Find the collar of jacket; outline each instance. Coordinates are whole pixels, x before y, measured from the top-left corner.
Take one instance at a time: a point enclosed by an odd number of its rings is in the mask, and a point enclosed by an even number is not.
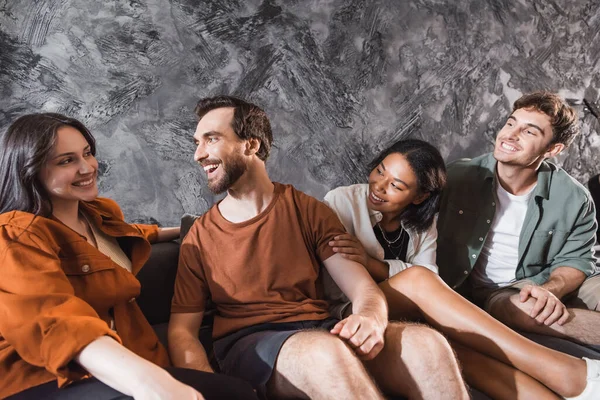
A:
[[[552,177],[553,172],[557,169],[556,165],[548,161],[543,161],[537,171],[537,184],[534,190],[533,196],[542,198],[548,201],[549,197]],[[496,170],[497,160],[493,157],[493,153],[489,153],[482,161],[483,172],[485,180],[491,183],[496,179]]]
[[[370,209],[367,204],[367,207],[372,227],[373,227],[381,221],[383,217],[382,213],[378,211]],[[402,229],[406,230],[406,229],[402,220],[400,225],[401,225]],[[365,202],[368,203],[368,198],[367,200],[368,192],[367,190],[367,194],[363,197],[365,198]]]
[[[115,217],[115,214],[111,213],[111,211],[97,206],[96,202],[88,202],[80,201],[79,204],[80,208],[97,228],[105,233],[115,237],[138,237],[143,238],[143,235],[131,225]],[[54,216],[50,214],[49,218],[63,225],[65,224]],[[84,240],[86,238],[78,233]]]

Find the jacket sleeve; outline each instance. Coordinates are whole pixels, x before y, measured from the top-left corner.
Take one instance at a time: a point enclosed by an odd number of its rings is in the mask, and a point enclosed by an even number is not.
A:
[[[578,218],[559,253],[555,256],[549,269],[549,275],[557,268],[563,266],[571,267],[579,270],[583,272],[588,276],[595,272],[596,268],[595,266],[596,260],[594,256],[594,246],[596,242],[596,233],[597,227],[595,205],[589,196],[581,208]]]
[[[105,212],[109,212],[112,216],[114,218],[124,221],[124,215],[120,207],[117,202],[111,199],[107,198],[97,198],[95,201],[97,207]],[[129,224],[142,235],[151,243],[155,243],[157,241],[159,228],[158,225],[152,224]]]
[[[415,253],[409,263],[398,260],[383,260],[389,264],[389,277],[393,276],[405,269],[409,268],[415,265],[420,265],[438,274],[438,268],[436,264],[437,238],[437,215],[432,224],[427,231],[418,235],[419,238],[418,243],[415,243]]]
[[[323,201],[330,209],[334,211],[340,221],[348,233],[355,235],[355,231],[352,220],[352,205],[349,200],[345,198],[339,194],[339,189],[335,189],[328,192],[324,197]]]
[[[26,363],[44,368],[56,376],[60,387],[90,375],[71,359],[96,338],[107,335],[121,343],[120,339],[97,314],[89,304],[75,296],[73,288],[62,269],[59,257],[41,238],[25,231],[15,240],[0,239],[4,241],[0,255],[0,333]]]
[[[159,229],[158,225],[136,224],[131,224],[134,228],[140,232],[150,243],[156,243],[158,237],[158,233]]]

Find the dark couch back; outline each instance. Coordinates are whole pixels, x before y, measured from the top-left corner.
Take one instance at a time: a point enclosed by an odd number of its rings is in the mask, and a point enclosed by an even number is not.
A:
[[[177,271],[179,251],[179,243],[175,242],[153,243],[151,256],[147,262],[137,275],[142,287],[141,293],[137,300],[139,306],[151,325],[157,325],[169,322],[171,302],[174,291],[174,285]]]

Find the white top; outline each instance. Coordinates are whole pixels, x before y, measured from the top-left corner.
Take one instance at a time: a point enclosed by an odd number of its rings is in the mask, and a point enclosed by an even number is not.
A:
[[[114,262],[129,272],[132,272],[132,263],[131,261],[124,252],[119,245],[116,238],[106,234],[99,229],[88,219],[88,223],[94,236],[99,251],[110,258]]]
[[[498,182],[496,188],[496,212],[481,252],[477,260],[470,278],[473,287],[503,287],[515,281],[518,258],[519,238],[527,211],[529,201],[535,187],[525,195],[515,196],[505,190]]]
[[[114,237],[106,234],[98,228],[95,224],[91,222],[85,214],[82,214],[87,221],[91,229],[99,251],[110,258],[114,262],[129,272],[132,273],[132,262],[123,251]],[[116,331],[114,318],[111,318],[110,325],[110,329]]]
[[[373,228],[382,218],[382,213],[368,209],[368,184],[357,184],[349,186],[336,188],[325,195],[324,202],[335,212],[347,231],[358,238],[368,254],[373,258],[387,262],[389,266],[389,278],[414,265],[420,265],[438,273],[436,262],[437,234],[436,219],[427,231],[420,233],[413,230],[406,229],[409,237],[406,260],[384,260],[384,250],[375,235]],[[324,276],[325,297],[332,302],[331,314],[338,318],[342,318],[340,313],[350,302],[337,286],[326,270],[322,269]],[[338,305],[334,305],[337,301]]]

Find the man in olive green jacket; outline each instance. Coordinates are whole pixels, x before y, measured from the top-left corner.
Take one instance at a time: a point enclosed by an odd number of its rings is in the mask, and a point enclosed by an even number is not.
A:
[[[600,344],[600,276],[596,276],[593,248],[595,243],[596,225],[594,204],[587,189],[560,168],[544,160],[556,156],[568,146],[579,132],[576,112],[557,95],[545,92],[536,92],[522,97],[515,102],[512,113],[496,138],[494,152],[471,160],[460,160],[448,166],[448,184],[443,196],[438,224],[438,244],[437,261],[441,277],[451,286],[467,296],[495,317],[515,329],[567,338],[586,344]]]

